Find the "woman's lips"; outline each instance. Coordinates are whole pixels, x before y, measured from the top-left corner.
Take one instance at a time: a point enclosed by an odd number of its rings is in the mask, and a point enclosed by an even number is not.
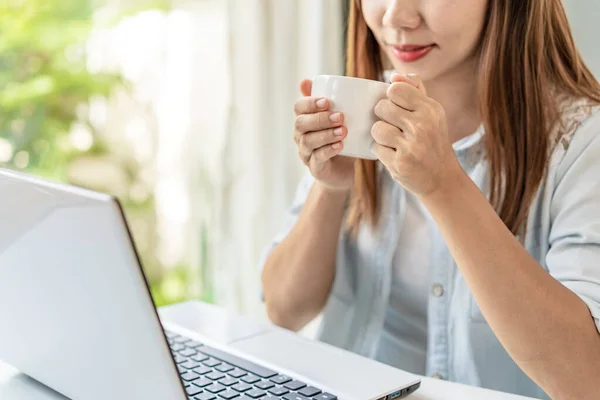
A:
[[[401,46],[391,45],[392,52],[396,58],[402,62],[414,62],[426,56],[435,45],[428,45],[424,46],[420,45],[405,45]]]

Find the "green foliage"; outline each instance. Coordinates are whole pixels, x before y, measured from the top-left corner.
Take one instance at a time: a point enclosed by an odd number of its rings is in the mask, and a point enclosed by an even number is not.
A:
[[[113,88],[121,82],[120,77],[103,74],[90,74],[86,67],[85,46],[91,30],[91,22],[94,5],[92,1],[52,0],[3,0],[0,11],[0,136],[11,145],[13,155],[22,154],[7,160],[0,160],[5,168],[27,168],[28,171],[54,179],[65,180],[65,168],[80,152],[68,145],[67,136],[73,122],[78,120],[77,109],[80,104],[84,104],[93,96],[108,96]],[[99,151],[103,146],[99,145],[89,151]]]
[[[87,118],[86,107],[93,98],[109,98],[116,89],[126,89],[127,85],[120,76],[100,73],[90,73],[87,67],[86,45],[93,28],[94,12],[101,4],[98,0],[0,0],[0,167],[23,170],[29,173],[55,180],[72,183],[115,194],[110,187],[94,187],[92,175],[87,182],[70,182],[69,167],[82,163],[97,165],[108,164],[117,168],[126,179],[129,187],[140,186],[139,167],[134,160],[119,160],[112,156],[111,149]],[[149,275],[156,304],[163,305],[188,298],[189,270],[181,265],[165,276],[157,261],[154,217],[154,199],[151,194],[142,198],[120,194],[147,271],[162,271]],[[169,4],[164,0],[149,0],[144,3],[136,2],[136,7],[122,7],[118,15],[112,14],[101,21],[104,25],[118,23],[121,17],[152,8],[166,10]],[[74,123],[82,124],[92,135],[92,146],[84,149],[75,147],[69,139]]]
[[[191,298],[196,298],[190,284],[197,281],[197,276],[196,278],[187,266],[179,265],[168,273],[163,279],[156,281],[151,281],[150,284],[152,296],[156,305],[159,306],[167,305],[187,300]],[[201,296],[196,299],[211,303],[214,301],[212,292],[203,292]]]

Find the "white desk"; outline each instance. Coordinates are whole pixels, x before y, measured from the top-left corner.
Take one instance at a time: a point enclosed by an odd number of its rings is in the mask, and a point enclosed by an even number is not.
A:
[[[524,400],[528,398],[466,386],[425,377],[422,381],[421,388],[415,393],[407,398],[411,400]],[[4,363],[0,362],[0,399],[5,400],[68,400],[67,398],[51,390]],[[228,318],[219,309],[198,303],[194,306],[201,312],[195,313],[195,319],[188,324],[191,328],[200,322],[205,326],[212,326],[215,335],[222,335],[219,329]],[[236,330],[245,328],[239,324],[244,324],[245,320],[236,320]],[[227,329],[231,329],[230,320]],[[255,323],[248,321],[248,325]]]

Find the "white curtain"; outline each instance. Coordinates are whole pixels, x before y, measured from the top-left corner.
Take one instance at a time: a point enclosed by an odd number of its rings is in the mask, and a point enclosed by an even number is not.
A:
[[[210,265],[213,273],[214,295],[217,303],[248,314],[261,315],[259,260],[261,252],[280,228],[284,217],[304,168],[299,161],[293,139],[293,103],[300,95],[298,85],[301,79],[321,74],[343,74],[343,0],[227,0],[229,84],[222,83],[229,92],[227,123],[224,137],[213,154],[217,166],[214,170],[214,193],[209,226],[210,238]]]

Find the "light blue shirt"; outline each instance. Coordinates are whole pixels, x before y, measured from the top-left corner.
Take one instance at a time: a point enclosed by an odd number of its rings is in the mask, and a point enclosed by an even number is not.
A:
[[[432,240],[438,228],[428,211],[414,194],[406,192],[403,207],[404,211],[402,220],[398,222],[398,246],[392,261],[392,273],[390,294],[383,329],[375,359],[382,362],[413,373],[421,375],[426,373],[428,317],[428,305],[431,288],[430,275],[432,259]],[[441,292],[443,288],[435,286]]]
[[[569,102],[564,109],[561,127],[550,135],[556,145],[552,147],[549,168],[531,208],[524,246],[549,274],[580,297],[589,308],[591,315],[600,331],[600,112],[582,100]],[[431,287],[427,312],[427,348],[425,364],[426,374],[457,382],[544,399],[549,398],[532,380],[527,377],[506,352],[485,319],[440,234],[435,232],[431,237],[429,282]],[[335,280],[324,310],[318,336],[320,340],[374,359],[380,350],[392,287],[392,272],[394,255],[399,248],[399,226],[403,218],[406,198],[405,190],[394,181],[384,168],[380,168],[382,198],[381,221],[376,230],[363,226],[355,240],[342,231],[338,243]],[[483,193],[488,193],[488,170],[483,147],[484,131],[479,131],[473,144],[461,150],[455,150],[461,165]],[[283,230],[265,251],[262,264],[269,253],[287,234],[295,223],[314,181],[308,174],[301,183]]]

